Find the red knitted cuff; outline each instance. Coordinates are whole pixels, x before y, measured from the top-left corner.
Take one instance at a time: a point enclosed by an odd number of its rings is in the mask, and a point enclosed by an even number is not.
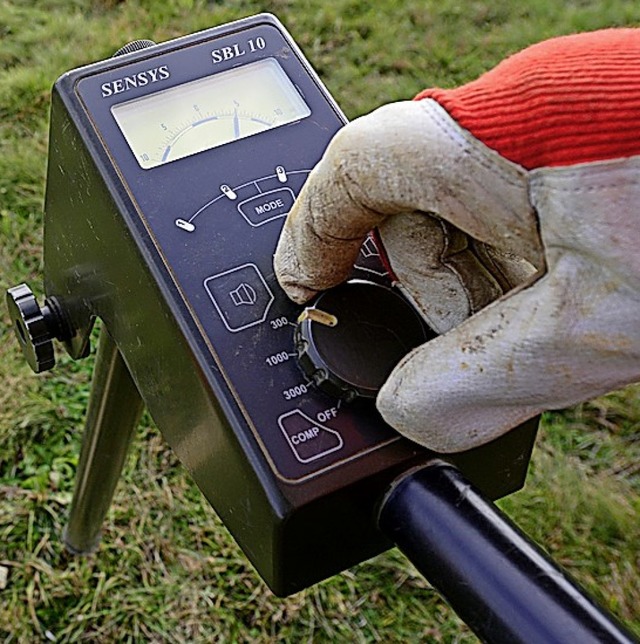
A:
[[[420,93],[415,99],[434,98],[463,127],[488,146],[508,159],[529,169],[546,166],[560,166],[636,155],[640,154],[640,29],[609,29],[601,31],[551,39],[530,47],[507,59],[475,81],[456,89],[429,89]]]

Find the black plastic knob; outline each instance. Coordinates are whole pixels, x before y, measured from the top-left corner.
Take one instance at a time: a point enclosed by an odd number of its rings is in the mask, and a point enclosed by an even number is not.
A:
[[[66,339],[69,335],[66,331],[61,314],[55,302],[49,299],[45,301],[45,305],[41,307],[30,288],[24,283],[7,290],[7,304],[17,337],[27,362],[34,372],[39,373],[51,369],[55,364],[55,357],[53,343],[53,338]]]
[[[324,292],[301,314],[294,338],[300,366],[306,375],[325,393],[349,401],[359,398],[374,398],[397,363],[409,352],[435,335],[424,323],[413,307],[396,290],[371,282],[354,280]]]
[[[158,44],[153,41],[146,39],[141,39],[130,42],[126,44],[115,52],[112,57],[115,57],[144,49],[154,46]]]

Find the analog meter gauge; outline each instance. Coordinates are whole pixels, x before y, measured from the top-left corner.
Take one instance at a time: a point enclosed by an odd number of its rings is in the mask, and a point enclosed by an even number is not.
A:
[[[250,64],[130,101],[113,106],[112,114],[142,168],[148,169],[207,150],[283,125],[297,121],[310,115],[311,111],[274,57],[267,58]]]

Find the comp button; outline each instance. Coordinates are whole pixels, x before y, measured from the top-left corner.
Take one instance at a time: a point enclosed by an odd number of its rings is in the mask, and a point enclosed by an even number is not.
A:
[[[238,204],[237,208],[245,220],[253,227],[257,227],[279,218],[286,216],[292,207],[295,199],[294,195],[291,189],[287,188],[280,188],[267,192],[263,193],[245,200]]]
[[[342,438],[338,432],[320,424],[299,410],[293,410],[278,417],[278,423],[283,434],[298,461],[305,463],[310,462],[341,449],[344,443]]]

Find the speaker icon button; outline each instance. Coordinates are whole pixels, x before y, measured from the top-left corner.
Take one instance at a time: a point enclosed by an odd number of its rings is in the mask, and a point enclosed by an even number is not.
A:
[[[237,332],[261,323],[266,319],[270,308],[274,300],[274,296],[257,266],[251,262],[208,277],[203,283],[211,300],[225,327],[231,332]]]

